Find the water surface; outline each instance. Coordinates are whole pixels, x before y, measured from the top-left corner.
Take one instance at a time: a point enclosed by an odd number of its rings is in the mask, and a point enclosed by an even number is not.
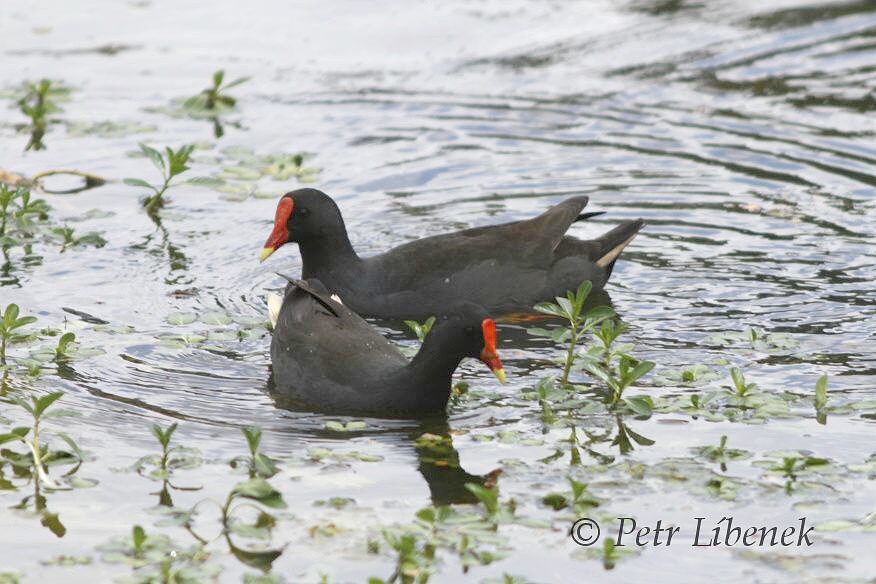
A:
[[[590,195],[590,209],[608,213],[571,229],[576,236],[593,237],[623,220],[643,217],[649,224],[619,261],[606,292],[639,356],[658,365],[634,392],[669,399],[730,385],[728,367],[737,365],[767,393],[812,396],[818,376],[828,374],[832,404],[854,404],[876,399],[874,186],[876,182],[876,7],[871,1],[833,3],[672,1],[558,3],[537,1],[413,3],[141,2],[83,1],[71,6],[6,0],[0,18],[0,78],[7,89],[45,76],[75,89],[58,117],[66,122],[137,122],[147,131],[105,137],[56,123],[45,136],[46,150],[24,153],[23,118],[8,99],[0,123],[1,168],[28,176],[47,169],[74,168],[117,181],[126,177],[156,178],[147,160],[127,155],[142,141],[158,146],[198,143],[192,175],[216,174],[223,149],[246,146],[259,154],[307,152],[321,172],[315,185],[337,198],[358,251],[367,255],[424,235],[530,217],[571,195]],[[367,539],[380,539],[380,527],[410,522],[421,507],[466,499],[463,484],[499,468],[502,500],[516,499],[518,513],[550,527],[502,526],[508,558],[462,572],[457,556],[442,552],[438,581],[480,581],[510,573],[534,582],[568,582],[586,572],[595,581],[813,581],[829,576],[842,581],[870,581],[874,532],[823,531],[811,549],[743,549],[650,548],[607,571],[566,536],[574,513],[555,512],[540,502],[547,492],[568,492],[567,475],[586,482],[603,501],[599,515],[678,523],[689,533],[693,517],[733,515],[742,524],[857,521],[876,510],[873,467],[859,468],[875,453],[873,411],[850,409],[818,425],[813,408],[750,423],[711,420],[682,413],[658,413],[647,419],[570,411],[546,428],[536,402],[521,396],[541,378],[557,374],[558,349],[514,326],[500,328],[500,349],[512,382],[500,388],[478,363],[466,363],[459,372],[473,393],[450,408],[447,421],[410,422],[367,419],[368,429],[347,435],[325,431],[325,423],[340,418],[278,408],[267,389],[269,336],[170,348],[160,335],[236,331],[249,325],[168,324],[170,313],[224,313],[246,323],[265,316],[265,293],[283,285],[275,271],[298,275],[301,261],[291,245],[260,266],[256,258],[270,229],[276,197],[299,184],[294,180],[260,182],[260,196],[238,200],[208,189],[177,187],[158,231],[137,203],[143,191],[115,182],[74,195],[46,195],[56,221],[104,234],[106,247],[64,251],[46,243],[33,259],[13,250],[0,275],[0,306],[14,301],[45,326],[66,326],[104,353],[43,376],[30,391],[65,390],[62,403],[82,415],[57,422],[93,455],[79,472],[100,482],[94,489],[50,493],[47,505],[67,526],[60,539],[30,513],[11,509],[33,486],[2,492],[0,569],[18,572],[24,581],[103,582],[133,574],[129,567],[104,562],[95,547],[139,524],[188,546],[195,542],[183,528],[157,526],[158,484],[124,469],[158,448],[148,425],[180,422],[175,442],[200,450],[204,465],[175,473],[174,483],[203,490],[171,492],[173,504],[183,509],[206,497],[221,499],[239,478],[226,463],[247,450],[238,428],[255,424],[265,429],[264,451],[278,458],[283,471],[271,480],[289,504],[271,535],[274,547],[287,546],[272,568],[287,581],[360,581],[393,573],[392,553],[367,554]],[[240,108],[221,119],[225,135],[216,139],[214,122],[153,111],[203,88],[216,69],[253,78],[233,91]],[[614,434],[620,421],[655,443],[622,455],[608,440],[594,449],[616,457],[607,467],[583,452],[583,466],[569,466],[569,428]],[[802,450],[831,461],[822,477],[788,495],[770,468],[776,451]],[[436,468],[413,442],[424,431],[452,437],[460,468]],[[692,454],[691,448],[718,444],[720,435],[751,457],[730,463],[726,472]],[[208,546],[225,582],[253,573],[218,538]],[[705,388],[658,380],[661,373],[700,363],[718,374]],[[780,345],[715,342],[714,335],[753,329],[782,338]],[[737,497],[722,500],[704,487],[714,472],[739,481]],[[313,447],[363,453],[367,460],[315,461]],[[134,330],[125,334],[101,332],[64,307]],[[91,557],[92,564],[69,568],[40,563],[59,554]],[[399,343],[416,344],[398,323],[380,323]],[[348,496],[356,503],[339,511],[314,502]],[[3,405],[4,427],[27,422],[16,409]],[[202,522],[211,539],[219,528],[206,510]],[[564,457],[545,461],[559,447]]]

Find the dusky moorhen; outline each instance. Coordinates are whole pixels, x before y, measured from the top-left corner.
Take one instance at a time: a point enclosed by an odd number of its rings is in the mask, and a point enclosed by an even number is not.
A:
[[[329,196],[319,190],[307,188],[289,192],[280,199],[276,210],[274,227],[261,254],[262,262],[285,243],[297,241],[303,261],[302,278],[318,278],[350,308],[361,315],[388,318],[424,318],[442,313],[459,302],[470,301],[497,315],[529,309],[535,304],[574,289],[583,281],[590,280],[595,291],[601,289],[610,276],[616,259],[644,225],[642,219],[625,222],[594,240],[580,240],[565,234],[572,224],[602,213],[581,213],[588,202],[586,195],[569,198],[532,219],[475,228],[419,239],[371,257],[358,257],[350,243],[340,210]]]
[[[494,322],[482,308],[470,303],[460,303],[436,322],[413,359],[409,361],[396,347],[353,311],[331,297],[320,280],[299,281],[283,276],[290,282],[277,317],[271,345],[274,390],[284,397],[320,410],[398,415],[436,412],[445,409],[451,390],[451,376],[465,357],[476,357],[486,364],[502,383],[506,379],[496,349],[496,331]]]

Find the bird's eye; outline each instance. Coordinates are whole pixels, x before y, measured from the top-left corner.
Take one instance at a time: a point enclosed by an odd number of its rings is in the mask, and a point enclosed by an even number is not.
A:
[[[303,217],[304,217],[308,216],[310,212],[307,208],[300,207],[296,209],[297,214]]]
[[[467,326],[465,329],[465,331],[469,333],[473,333],[475,330],[476,329],[472,326]]]

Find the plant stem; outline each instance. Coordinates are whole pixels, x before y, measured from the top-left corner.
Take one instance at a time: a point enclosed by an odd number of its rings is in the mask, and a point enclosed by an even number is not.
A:
[[[154,215],[158,208],[160,208],[163,204],[163,195],[169,187],[169,183],[172,177],[167,177],[161,189],[160,189],[153,195],[147,198],[144,207],[149,215]]]
[[[39,438],[39,419],[37,416],[34,420],[33,435],[33,441],[26,441],[31,450],[34,461],[34,465],[37,471],[38,479],[46,484],[49,488],[59,488],[59,485],[50,478],[44,469],[40,453]]]
[[[574,359],[574,351],[579,337],[578,322],[572,322],[570,328],[571,336],[569,342],[565,364],[561,381],[561,385],[567,385],[570,372]]]

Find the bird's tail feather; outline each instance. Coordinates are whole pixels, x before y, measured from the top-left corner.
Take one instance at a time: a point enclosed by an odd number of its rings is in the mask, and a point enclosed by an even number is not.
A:
[[[608,268],[609,272],[617,258],[623,250],[635,237],[645,224],[643,220],[637,218],[637,220],[625,222],[600,237],[596,239],[598,246],[596,257],[596,265],[601,268]]]
[[[586,220],[597,216],[605,214],[605,211],[601,211],[597,212],[592,212],[582,213],[578,215],[574,221],[575,222]]]

